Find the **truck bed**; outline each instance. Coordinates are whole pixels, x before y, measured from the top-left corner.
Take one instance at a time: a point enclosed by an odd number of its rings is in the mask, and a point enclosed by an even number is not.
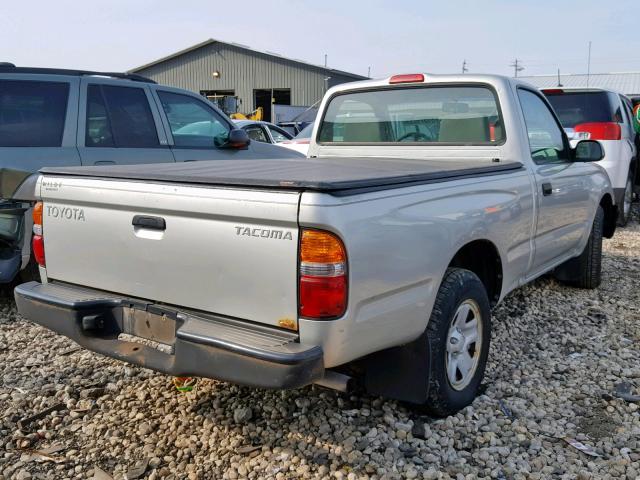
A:
[[[234,186],[318,191],[336,194],[347,194],[364,189],[386,189],[408,184],[434,183],[455,179],[507,173],[522,169],[522,164],[518,162],[495,161],[490,159],[477,160],[377,158],[365,157],[302,159],[231,160],[134,165],[72,167],[46,167],[40,171],[45,174],[64,175],[109,179],[143,180],[155,182],[221,186]]]

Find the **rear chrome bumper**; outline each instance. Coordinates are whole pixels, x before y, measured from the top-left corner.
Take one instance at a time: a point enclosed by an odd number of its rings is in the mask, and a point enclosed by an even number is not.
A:
[[[183,311],[175,308],[58,282],[44,284],[29,282],[15,288],[15,298],[19,313],[27,319],[72,339],[85,348],[104,355],[174,376],[192,376],[212,378],[249,386],[267,388],[297,388],[314,382],[324,376],[322,347],[300,344],[296,333],[234,319],[195,312]],[[119,339],[122,332],[161,344],[166,348],[160,349],[147,344]]]

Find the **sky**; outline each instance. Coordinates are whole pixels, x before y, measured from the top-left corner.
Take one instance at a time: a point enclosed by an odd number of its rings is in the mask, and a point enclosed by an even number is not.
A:
[[[116,71],[125,71],[211,38],[241,44],[322,65],[326,54],[329,67],[366,75],[370,68],[372,77],[382,77],[397,73],[423,72],[440,73],[460,72],[465,59],[469,73],[492,73],[514,75],[512,64],[517,57],[524,68],[519,75],[587,72],[588,45],[591,40],[591,73],[640,71],[640,18],[637,0],[537,0],[451,0],[447,1],[417,0],[260,0],[213,1],[197,0],[111,0],[103,2],[58,0],[0,0],[0,61],[9,61],[17,65]]]

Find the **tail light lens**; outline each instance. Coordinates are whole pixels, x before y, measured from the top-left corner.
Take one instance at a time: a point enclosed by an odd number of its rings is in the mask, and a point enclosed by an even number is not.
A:
[[[591,140],[619,140],[622,138],[621,133],[622,133],[620,124],[613,122],[594,122],[592,123],[587,123],[579,124],[574,127],[575,132],[581,132],[589,134],[587,138]]]
[[[45,258],[44,243],[44,238],[40,235],[34,235],[32,241],[32,249],[36,262],[42,267],[46,266]]]
[[[325,231],[310,229],[303,229],[301,237],[300,254],[299,305],[299,314],[303,317],[317,319],[335,318],[343,315],[346,309],[347,301],[347,260],[346,251],[342,242],[336,235]]]
[[[42,223],[43,213],[43,202],[37,202],[34,207],[32,212],[33,226],[32,251],[36,260],[39,265],[44,267],[46,265],[45,258],[44,244]]]

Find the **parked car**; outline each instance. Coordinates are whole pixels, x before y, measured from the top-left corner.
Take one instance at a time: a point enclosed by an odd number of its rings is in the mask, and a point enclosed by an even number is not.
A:
[[[243,131],[235,131],[232,121],[200,95],[180,89],[159,85],[138,75],[35,68],[19,68],[3,64],[0,68],[0,283],[11,282],[19,271],[28,267],[30,259],[31,217],[23,215],[31,206],[37,170],[45,166],[98,165],[176,162],[196,160],[264,158],[282,157],[285,153],[280,149],[256,142],[250,143]]]
[[[281,145],[282,146],[300,153],[306,155],[308,151],[311,139],[311,135],[313,131],[314,123],[310,123],[297,135],[293,139],[282,142]]]
[[[258,142],[264,143],[279,144],[293,138],[293,136],[283,129],[269,122],[245,120],[234,120],[235,124],[246,132],[251,140]]]
[[[499,76],[418,74],[340,85],[327,91],[310,145],[310,158],[268,162],[268,168],[255,168],[255,162],[233,161],[81,168],[45,167],[35,189],[40,202],[34,210],[34,245],[43,283],[25,283],[14,290],[20,315],[70,338],[90,350],[172,375],[209,377],[256,387],[292,388],[314,383],[345,390],[357,377],[369,392],[423,405],[434,415],[449,415],[468,405],[476,396],[484,374],[491,335],[491,308],[512,290],[549,271],[576,288],[596,288],[600,283],[602,238],[614,235],[617,214],[609,177],[598,164],[604,153],[599,142],[585,139],[572,148],[549,103],[537,89],[518,80]],[[154,344],[120,339],[121,332],[149,340]]]
[[[604,148],[605,156],[599,163],[608,173],[614,188],[616,203],[619,207],[618,225],[625,226],[629,220],[634,193],[637,165],[636,133],[633,124],[632,103],[626,96],[609,90],[590,88],[556,88],[543,90],[556,112],[573,145],[582,139],[599,140]]]

